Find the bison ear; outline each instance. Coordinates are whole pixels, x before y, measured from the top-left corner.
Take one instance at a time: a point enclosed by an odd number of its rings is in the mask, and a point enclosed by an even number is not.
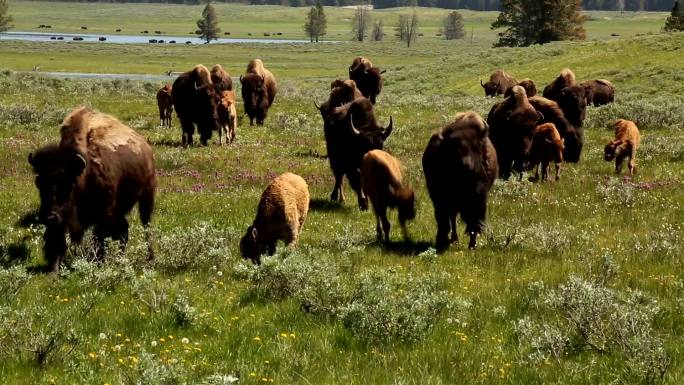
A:
[[[86,160],[81,154],[75,153],[68,162],[68,170],[75,176],[81,175],[86,167]]]

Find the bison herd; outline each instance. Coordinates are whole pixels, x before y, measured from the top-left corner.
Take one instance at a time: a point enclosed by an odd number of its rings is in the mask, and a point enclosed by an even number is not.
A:
[[[536,179],[547,180],[551,163],[555,164],[555,180],[559,179],[562,161],[579,162],[584,142],[582,127],[588,105],[598,106],[614,101],[614,86],[603,78],[577,83],[573,71],[565,68],[538,96],[535,82],[528,79],[519,82],[503,70],[494,71],[487,83],[480,82],[487,96],[505,95],[491,109],[485,120],[475,112],[457,113],[453,122],[432,134],[423,153],[422,166],[437,225],[436,250],[443,251],[458,240],[457,215],[463,220],[471,249],[477,247],[477,237],[485,223],[488,194],[496,178],[522,177],[523,172],[533,170]],[[46,145],[29,155],[40,197],[39,219],[45,225],[44,250],[50,271],[58,271],[67,248],[66,235],[76,242],[81,240],[86,229],[93,226],[98,258],[102,258],[104,238],[111,237],[125,245],[128,238],[127,215],[137,202],[144,229],[149,227],[155,199],[156,181],[152,149],[145,139],[113,117],[82,107],[70,113],[62,124],[60,142]],[[343,181],[345,175],[355,193],[360,210],[367,210],[369,199],[375,214],[378,242],[389,242],[391,226],[386,211],[397,207],[404,238],[408,238],[405,222],[416,217],[416,198],[413,188],[404,180],[402,162],[382,149],[394,128],[392,116],[385,127],[378,122],[375,111],[377,98],[382,89],[384,72],[366,58],[356,57],[348,70],[349,79],[332,81],[328,100],[316,106],[322,118],[328,159],[335,180],[330,200],[344,202]],[[182,145],[192,145],[195,128],[205,146],[215,130],[228,144],[234,140],[237,119],[236,100],[231,77],[219,64],[210,69],[197,65],[160,90],[157,95],[161,125],[169,127],[174,107],[182,129]],[[262,254],[274,254],[277,241],[282,240],[290,247],[296,246],[309,209],[310,198],[307,183],[298,175],[286,173],[277,177],[265,190],[258,205],[256,217],[239,243],[242,256],[258,264]],[[252,123],[262,126],[277,92],[276,78],[259,59],[253,59],[240,79],[244,110]],[[605,147],[605,161],[615,160],[618,174],[626,157],[630,174],[634,175],[636,153],[640,140],[638,128],[633,122],[621,119],[615,123],[616,138]],[[153,245],[148,233],[149,257],[153,259]]]

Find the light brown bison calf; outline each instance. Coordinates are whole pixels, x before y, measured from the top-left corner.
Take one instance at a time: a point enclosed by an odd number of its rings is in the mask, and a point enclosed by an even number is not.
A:
[[[413,189],[405,185],[402,180],[401,162],[383,150],[372,150],[362,157],[361,172],[363,191],[371,202],[376,217],[378,242],[382,242],[384,233],[384,241],[388,243],[390,236],[390,225],[387,215],[387,208],[398,208],[400,224],[403,230],[404,238],[408,239],[405,222],[415,218],[415,197]]]
[[[622,164],[625,158],[629,157],[628,165],[630,176],[634,175],[636,167],[636,153],[640,143],[640,134],[638,128],[634,122],[628,120],[620,119],[615,122],[615,139],[606,145],[604,151],[605,160],[608,161],[615,159],[615,167],[616,173],[620,173],[622,169]]]
[[[169,83],[158,90],[157,95],[156,94],[160,118],[160,126],[170,128],[171,124],[173,109],[173,103],[171,94],[172,90],[172,87]]]
[[[225,136],[227,145],[233,142],[235,138],[237,122],[235,95],[234,91],[221,91],[220,96],[220,100],[217,106],[217,113],[219,124],[219,144],[222,144],[222,136]]]
[[[564,141],[553,123],[546,123],[538,126],[535,129],[530,155],[531,166],[535,169],[536,173],[534,180],[539,180],[539,165],[541,164],[542,173],[541,180],[545,181],[548,177],[549,166],[551,162],[555,162],[556,180],[560,180],[560,170],[563,159]]]
[[[310,198],[307,184],[300,176],[290,173],[286,173],[277,177],[266,189],[262,195],[259,204],[256,217],[240,242],[240,251],[244,259],[251,259],[254,263],[259,264],[261,255],[265,253],[272,256],[275,252],[277,240],[283,240],[290,249],[296,247],[300,233],[308,212]]]

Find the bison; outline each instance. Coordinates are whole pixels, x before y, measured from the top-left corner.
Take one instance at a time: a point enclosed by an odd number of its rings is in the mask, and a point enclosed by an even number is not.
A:
[[[576,78],[574,72],[571,70],[566,68],[561,71],[560,75],[544,88],[542,96],[553,101],[559,101],[561,94],[562,90],[567,87],[576,86]]]
[[[610,81],[603,79],[596,80],[589,80],[579,84],[587,90],[587,106],[592,104],[596,107],[614,102],[615,92],[614,86]]]
[[[634,122],[628,120],[620,119],[614,123],[615,131],[615,139],[606,145],[604,149],[604,156],[606,161],[610,161],[615,160],[615,169],[617,174],[621,173],[623,163],[625,158],[629,157],[628,165],[630,176],[633,176],[636,170],[636,153],[639,146],[641,137],[638,128]]]
[[[80,242],[86,230],[93,225],[98,259],[104,257],[104,241],[108,236],[126,245],[129,227],[126,216],[137,202],[141,221],[148,237],[149,259],[154,258],[149,230],[155,199],[156,182],[153,150],[144,138],[111,116],[83,107],[74,110],[63,121],[61,131],[61,142],[46,145],[28,156],[28,160],[36,175],[35,182],[40,195],[39,219],[46,227],[44,238],[44,251],[49,271],[58,272],[67,248],[65,235],[68,231],[71,241]]]
[[[200,143],[205,146],[211,138],[212,132],[218,130],[218,119],[216,111],[218,97],[210,76],[210,71],[204,66],[199,64],[191,70],[180,75],[174,82],[172,89],[172,98],[182,129],[182,144],[185,146],[193,144],[193,138],[196,123],[200,136]]]
[[[563,155],[564,143],[558,131],[553,123],[545,123],[536,127],[535,130],[530,153],[530,165],[535,171],[535,175],[534,180],[539,180],[539,164],[542,171],[541,180],[545,181],[548,177],[549,166],[551,162],[555,162],[556,180],[560,180],[560,170],[563,159]]]
[[[323,118],[326,119],[332,110],[337,107],[341,106],[363,96],[357,87],[355,82],[349,79],[344,81],[337,79],[332,82],[330,95],[328,100],[319,106],[315,103]]]
[[[211,79],[215,89],[219,93],[222,91],[230,91],[233,89],[232,84],[232,80],[229,74],[223,68],[220,64],[216,64],[211,68],[210,75]]]
[[[373,105],[376,103],[376,98],[381,92],[383,85],[383,78],[382,76],[386,71],[374,66],[369,60],[363,57],[356,57],[349,69],[349,78],[355,82],[362,95],[369,99]]]
[[[406,229],[406,221],[414,219],[416,214],[415,203],[415,195],[413,189],[405,184],[402,179],[401,163],[391,155],[381,150],[372,150],[365,154],[362,159],[361,168],[362,188],[372,205],[376,218],[376,227],[378,243],[384,241],[389,244],[390,234],[390,225],[387,215],[387,208],[398,208],[398,215],[405,239],[409,239]]]
[[[528,158],[536,125],[543,117],[530,103],[523,87],[514,86],[512,95],[493,106],[487,118],[487,122],[490,128],[489,137],[496,150],[501,175],[502,179],[508,179],[513,169],[521,175]]]
[[[497,70],[490,76],[490,80],[486,83],[483,83],[481,79],[480,83],[484,90],[486,96],[495,97],[496,95],[503,94],[510,88],[511,88],[519,83],[514,77],[507,73],[503,70]]]
[[[168,84],[159,89],[156,95],[158,108],[159,109],[160,123],[161,126],[170,128],[172,119],[173,108],[172,93],[172,85]]]
[[[290,173],[286,173],[275,178],[262,194],[257,210],[257,214],[252,224],[248,228],[240,243],[240,251],[243,259],[250,259],[256,264],[260,264],[260,256],[266,253],[272,256],[275,252],[277,240],[284,240],[288,248],[295,248],[308,212],[310,198],[307,184],[300,176]]]
[[[437,224],[436,249],[441,252],[448,248],[450,243],[458,241],[456,218],[459,213],[466,224],[466,232],[470,237],[469,248],[474,249],[476,245],[477,235],[482,230],[486,216],[488,193],[498,173],[498,165],[496,152],[488,137],[488,125],[476,112],[467,112],[458,114],[454,122],[443,128],[432,136],[423,155],[422,164],[429,194],[433,203]]]
[[[221,91],[219,103],[217,107],[217,114],[219,122],[219,144],[222,144],[222,134],[225,134],[227,144],[232,143],[235,138],[237,122],[237,117],[234,91]]]
[[[240,77],[240,81],[242,85],[241,91],[245,110],[250,119],[250,125],[254,125],[254,119],[258,125],[262,125],[267,115],[268,110],[273,103],[277,90],[276,80],[272,73],[264,67],[263,62],[259,59],[254,59],[249,62],[245,75]]]
[[[343,202],[344,198],[342,187],[343,177],[346,175],[352,188],[357,194],[359,207],[363,210],[367,210],[367,200],[361,189],[360,169],[363,156],[369,151],[376,149],[383,149],[384,142],[393,130],[393,122],[391,116],[388,127],[384,128],[379,125],[376,119],[372,104],[368,99],[361,97],[339,107],[332,109],[330,114],[324,121],[324,130],[327,152],[331,168],[335,177],[335,185],[331,194],[331,200]]]
[[[528,98],[534,108],[541,113],[544,117],[540,123],[553,123],[559,132],[564,141],[564,150],[563,155],[564,161],[574,163],[579,162],[584,142],[583,127],[575,127],[566,119],[565,115],[556,102],[539,96]]]
[[[584,87],[575,85],[563,89],[557,101],[567,120],[575,127],[582,127],[583,123],[586,118],[587,96],[587,91]]]
[[[518,85],[524,88],[528,97],[529,98],[537,95],[537,91],[536,84],[533,80],[529,79],[523,79],[523,80],[519,82],[520,83],[513,85]],[[510,86],[512,87],[508,88],[504,94],[504,97],[508,97],[512,94],[513,88],[513,86]]]

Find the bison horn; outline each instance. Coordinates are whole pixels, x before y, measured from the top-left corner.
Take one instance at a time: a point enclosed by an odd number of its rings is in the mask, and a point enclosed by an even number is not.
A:
[[[386,70],[383,70],[379,73],[382,74],[386,73]]]
[[[194,85],[195,90],[199,90],[199,87],[197,86],[197,82],[195,82]]]
[[[314,104],[316,108],[320,111],[321,109],[321,105],[320,107],[314,99]]]
[[[353,116],[350,112],[350,126],[351,130],[354,135],[359,135],[360,133],[360,131],[359,130],[355,128],[353,121]]]
[[[480,83],[483,88],[485,87],[485,86],[482,80],[480,80]]]
[[[386,129],[384,131],[382,135],[383,137],[383,139],[385,139],[390,135],[393,130],[393,119],[390,115],[390,120],[388,125]]]
[[[539,120],[539,121],[543,121],[545,118],[543,114],[541,113],[543,112],[537,111],[537,115],[538,114],[540,119]]]

